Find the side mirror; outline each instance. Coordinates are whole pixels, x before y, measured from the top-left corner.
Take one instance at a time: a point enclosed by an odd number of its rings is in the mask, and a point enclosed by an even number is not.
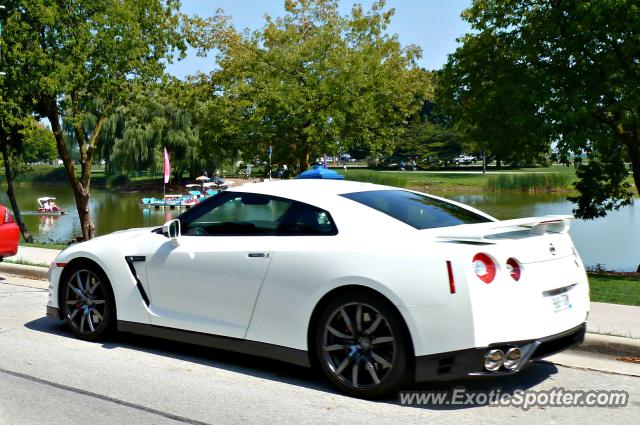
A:
[[[179,238],[181,234],[181,224],[179,219],[175,219],[165,223],[163,226],[163,235],[170,239],[173,246],[179,246]]]

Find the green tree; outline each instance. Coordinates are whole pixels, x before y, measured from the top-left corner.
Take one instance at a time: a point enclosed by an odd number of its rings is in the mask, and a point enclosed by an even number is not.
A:
[[[471,24],[473,32],[461,38],[463,44],[450,58],[440,75],[440,98],[460,124],[477,140],[482,140],[495,155],[529,156],[548,150],[550,144],[555,144],[563,162],[568,163],[573,159],[577,168],[579,196],[569,198],[578,205],[574,211],[578,217],[593,218],[605,215],[607,211],[629,204],[633,194],[627,180],[626,160],[631,161],[636,190],[640,189],[640,87],[637,83],[640,79],[640,4],[632,0],[582,1],[475,0],[470,8],[463,12],[463,17]]]
[[[419,117],[415,121],[411,122],[406,131],[395,144],[394,156],[402,158],[416,158],[417,164],[423,168],[436,168],[449,162],[456,156],[464,152],[466,144],[464,134],[452,129],[429,121]]]
[[[301,171],[307,168],[310,158],[352,146],[367,145],[375,152],[392,149],[394,141],[412,114],[423,103],[429,89],[429,75],[417,67],[416,60],[422,54],[417,46],[402,47],[396,36],[386,32],[394,11],[385,9],[384,1],[376,2],[368,12],[356,4],[348,16],[340,16],[336,0],[286,0],[286,15],[275,18],[267,16],[265,26],[258,31],[237,33],[222,12],[210,20],[195,19],[191,22],[189,41],[204,50],[218,48],[217,61],[220,69],[210,76],[207,95],[210,100],[202,106],[209,112],[202,120],[204,135],[220,132],[217,146],[225,145],[228,152],[240,151],[247,159],[266,152],[269,145],[273,146],[274,156],[278,162],[298,164]]]
[[[24,240],[28,242],[32,242],[33,238],[22,219],[19,206],[16,199],[15,194],[14,179],[16,175],[27,170],[28,166],[21,158],[21,154],[24,150],[24,134],[29,125],[33,125],[33,120],[20,106],[23,102],[10,90],[5,86],[4,81],[0,77],[0,149],[4,171],[4,176],[7,183],[7,195],[16,220]]]
[[[126,106],[120,107],[107,119],[97,145],[101,157],[109,162],[111,171],[121,174],[131,174],[137,171],[145,170],[154,173],[161,171],[163,166],[163,147],[170,153],[173,174],[178,180],[186,171],[193,179],[207,169],[215,169],[215,160],[204,152],[198,129],[193,120],[192,104],[187,99],[192,91],[189,84],[174,79],[161,84],[149,87]]]
[[[54,161],[58,156],[55,138],[51,130],[47,128],[42,124],[32,119],[31,122],[24,130],[24,149],[22,153],[22,160],[27,163],[43,162],[48,163]]]
[[[404,131],[395,144],[394,157],[406,158],[411,157],[416,159],[417,165],[423,168],[435,168],[445,165],[455,157],[466,151],[471,152],[473,148],[466,135],[451,126],[449,117],[436,113],[434,105],[431,101],[426,101],[420,110],[411,120]]]
[[[59,154],[64,163],[75,198],[84,238],[89,240],[94,234],[88,204],[90,194],[91,170],[98,139],[106,121],[115,108],[126,103],[139,86],[155,80],[163,74],[164,64],[170,60],[175,49],[185,49],[178,31],[179,21],[177,0],[73,0],[50,2],[39,0],[3,0],[8,13],[3,39],[8,83],[25,92],[37,116],[49,118]],[[74,141],[78,148],[80,172],[77,173],[71,153],[66,145],[62,125],[63,117],[73,130]],[[87,130],[86,126],[88,114],[95,116],[95,124]]]

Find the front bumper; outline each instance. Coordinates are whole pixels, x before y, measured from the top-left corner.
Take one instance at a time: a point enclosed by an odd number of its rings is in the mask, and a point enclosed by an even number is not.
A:
[[[54,307],[48,306],[46,308],[46,316],[53,319],[58,320],[62,320],[62,318],[59,309]]]
[[[458,379],[477,376],[492,376],[509,375],[519,372],[532,360],[539,359],[559,352],[583,342],[586,330],[586,322],[581,325],[558,334],[534,340],[504,342],[491,344],[486,347],[480,347],[416,357],[415,362],[415,382],[447,380]],[[492,348],[515,347],[522,349],[522,358],[517,368],[513,370],[501,369],[495,372],[489,372],[484,369],[484,356],[487,351]]]

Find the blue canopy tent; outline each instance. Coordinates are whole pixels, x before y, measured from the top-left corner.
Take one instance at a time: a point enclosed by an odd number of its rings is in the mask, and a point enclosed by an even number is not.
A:
[[[340,180],[344,180],[344,176],[332,170],[330,170],[321,165],[316,165],[311,168],[313,169],[303,172],[296,178],[301,179],[325,179]]]

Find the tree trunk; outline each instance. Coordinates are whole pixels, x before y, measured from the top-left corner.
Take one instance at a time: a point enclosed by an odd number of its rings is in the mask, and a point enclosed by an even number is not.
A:
[[[640,130],[638,130],[635,137],[627,139],[629,140],[625,143],[631,162],[631,169],[633,178],[636,188],[636,193],[640,195]],[[640,264],[635,272],[640,273]]]
[[[486,160],[486,156],[484,151],[482,151],[482,174],[485,175],[486,173],[487,165]]]
[[[7,140],[0,142],[2,145],[2,153],[3,157],[7,183],[7,193],[14,215],[15,220],[22,234],[24,241],[31,243],[33,242],[33,238],[23,221],[21,215],[15,196],[13,180],[14,180],[13,171],[11,167],[11,161],[7,143]]]
[[[636,193],[640,194],[640,138],[634,138],[627,146],[627,148],[631,162],[632,174],[633,178],[636,188]]]
[[[300,160],[300,173],[301,173],[307,170],[309,166],[309,152],[308,148],[305,143],[301,148],[299,162]]]
[[[73,161],[65,143],[63,133],[60,123],[59,116],[54,106],[51,106],[47,115],[52,127],[60,157],[66,170],[69,182],[74,194],[77,209],[80,220],[83,240],[88,240],[92,238],[94,234],[94,227],[90,217],[89,204],[89,192],[90,176],[85,187],[77,178]],[[82,163],[83,171],[87,165]],[[89,165],[89,174],[90,172],[90,163]]]
[[[93,238],[94,234],[95,228],[91,220],[89,208],[89,202],[90,196],[87,190],[82,190],[78,192],[74,192],[77,209],[79,216],[84,240],[88,240]]]

